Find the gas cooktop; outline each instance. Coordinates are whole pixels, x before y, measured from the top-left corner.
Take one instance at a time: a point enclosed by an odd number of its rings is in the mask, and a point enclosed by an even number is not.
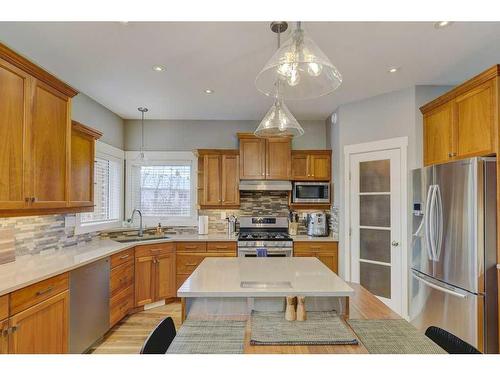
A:
[[[238,238],[239,241],[249,241],[253,240],[268,241],[290,241],[293,239],[285,232],[240,232]]]

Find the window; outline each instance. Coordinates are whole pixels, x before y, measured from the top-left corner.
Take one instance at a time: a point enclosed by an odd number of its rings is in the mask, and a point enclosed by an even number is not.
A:
[[[114,148],[99,141],[96,145],[96,157],[94,167],[94,212],[77,214],[75,233],[79,234],[94,231],[108,229],[121,226],[123,218],[122,210],[123,194],[123,151]]]
[[[131,214],[132,210],[137,208],[142,211],[144,224],[152,227],[160,223],[164,225],[196,225],[196,211],[195,204],[196,200],[195,165],[194,155],[189,152],[154,152],[146,153],[146,161],[139,161],[132,156],[137,153],[127,151],[127,174],[129,178],[127,188],[127,215]]]

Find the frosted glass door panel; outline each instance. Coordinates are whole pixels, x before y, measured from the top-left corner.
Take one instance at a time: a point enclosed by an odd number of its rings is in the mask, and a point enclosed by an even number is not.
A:
[[[390,192],[390,160],[376,160],[372,161],[360,162],[359,168],[360,182],[360,192]]]
[[[379,262],[390,263],[391,259],[391,234],[390,230],[360,228],[360,259],[370,260]]]

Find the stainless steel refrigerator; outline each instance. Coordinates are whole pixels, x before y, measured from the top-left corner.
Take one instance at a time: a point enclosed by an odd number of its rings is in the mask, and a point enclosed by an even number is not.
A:
[[[498,352],[497,282],[496,277],[496,158],[472,158],[414,170],[412,175],[413,199],[410,284],[410,315],[411,323],[423,331],[430,326],[438,326],[454,334],[484,352]]]

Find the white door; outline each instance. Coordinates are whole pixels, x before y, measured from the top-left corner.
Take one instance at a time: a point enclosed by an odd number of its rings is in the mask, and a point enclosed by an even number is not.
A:
[[[351,280],[362,285],[397,313],[402,314],[402,296],[403,295],[401,237],[402,230],[401,205],[401,156],[399,149],[386,150],[360,153],[350,155],[350,191],[351,269]]]

